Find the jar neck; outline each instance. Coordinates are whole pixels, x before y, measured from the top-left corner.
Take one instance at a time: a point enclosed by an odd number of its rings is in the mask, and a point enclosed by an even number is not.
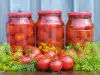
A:
[[[39,18],[48,17],[61,17],[61,14],[39,14]]]
[[[70,20],[71,19],[91,19],[91,16],[68,16]]]
[[[9,16],[9,18],[33,18],[30,16]]]

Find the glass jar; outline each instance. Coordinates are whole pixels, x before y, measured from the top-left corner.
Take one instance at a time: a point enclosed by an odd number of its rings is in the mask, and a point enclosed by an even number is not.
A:
[[[88,41],[89,42],[93,41],[93,37],[94,27],[91,19],[92,13],[88,12],[69,12],[68,15],[69,19],[66,26],[66,43],[67,45],[74,44],[74,45],[78,43],[84,44],[84,43]]]
[[[32,20],[32,13],[28,12],[12,12],[8,13],[9,18],[6,26],[6,30],[7,42],[10,43],[11,47],[19,46],[23,47],[24,50],[28,45],[34,45],[35,44],[34,40],[35,42],[34,37],[34,24]]]
[[[48,11],[44,10],[46,11],[39,11],[38,13],[39,17],[37,22],[36,25],[36,45],[39,46],[40,46],[42,42],[45,43],[46,43],[51,46],[55,46],[61,48],[65,47],[64,46],[64,24],[61,18],[61,14],[62,12],[58,10],[59,11],[52,11],[54,10]]]

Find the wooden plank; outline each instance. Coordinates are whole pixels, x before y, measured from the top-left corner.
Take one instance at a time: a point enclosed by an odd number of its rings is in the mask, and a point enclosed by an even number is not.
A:
[[[6,41],[6,26],[7,16],[9,9],[9,0],[0,0],[0,44]]]
[[[12,12],[16,12],[20,10],[26,12],[30,11],[30,0],[10,0],[10,11]]]

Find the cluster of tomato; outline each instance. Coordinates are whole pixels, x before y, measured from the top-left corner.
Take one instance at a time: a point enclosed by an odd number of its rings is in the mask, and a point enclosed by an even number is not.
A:
[[[11,25],[7,25],[7,38],[8,44],[9,42],[11,46],[14,47],[17,45],[18,47],[18,45],[23,47],[24,48],[29,45],[33,45],[34,43],[34,25],[32,24],[27,24],[29,25],[23,24],[24,25],[18,24],[9,24]]]
[[[79,42],[81,43],[85,43],[87,41],[92,41],[93,39],[93,27],[91,26],[85,26],[81,27],[83,26],[79,26],[71,27],[67,26],[66,30],[66,34],[67,40],[66,38],[67,44],[73,44],[71,43],[76,44]]]
[[[55,51],[51,50],[47,51],[49,52],[42,52],[39,48],[31,46],[28,47],[28,52],[26,52],[26,54],[19,57],[19,61],[20,61],[24,64],[30,64],[33,58],[34,59],[35,59],[37,63],[37,68],[40,70],[44,71],[48,70],[48,69],[52,71],[56,71],[56,72],[61,70],[64,69],[65,70],[72,69],[74,64],[74,61],[72,57],[66,55],[66,53],[63,49],[58,55]],[[70,51],[70,53],[75,54],[77,54],[73,51]]]
[[[37,36],[36,42],[37,42],[37,46],[40,46],[41,45],[41,42],[45,42],[45,43],[48,43],[49,45],[51,45],[62,48],[64,47],[64,26],[62,25],[61,26],[60,25],[44,25],[42,26],[42,25],[39,25],[39,26],[37,25],[37,33],[36,36]],[[59,26],[60,26],[60,27]]]

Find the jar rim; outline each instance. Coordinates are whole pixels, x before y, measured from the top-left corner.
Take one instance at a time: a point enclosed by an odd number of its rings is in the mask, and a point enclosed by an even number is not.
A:
[[[8,16],[32,16],[32,13],[30,12],[10,12],[9,11]]]
[[[39,15],[44,14],[61,14],[63,12],[60,10],[39,10],[38,13]]]
[[[92,16],[92,13],[90,12],[68,12],[68,16]]]

